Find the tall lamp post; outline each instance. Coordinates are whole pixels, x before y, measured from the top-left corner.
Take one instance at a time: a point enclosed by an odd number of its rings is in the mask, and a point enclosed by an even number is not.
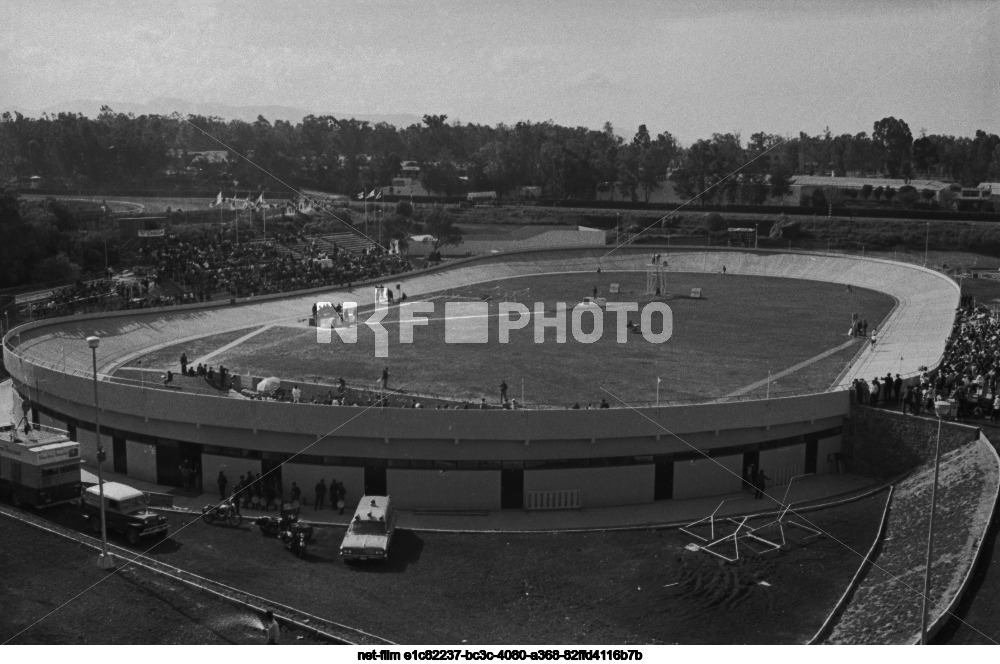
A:
[[[927,645],[928,598],[930,586],[933,533],[936,502],[936,495],[938,482],[940,461],[940,442],[941,428],[943,417],[949,413],[951,408],[951,403],[943,400],[937,400],[934,406],[939,422],[938,430],[935,448],[934,469],[934,481],[932,486],[931,503],[926,554],[922,609],[921,614],[921,645]]]
[[[105,500],[102,469],[105,456],[105,452],[101,445],[98,394],[98,384],[96,358],[96,351],[100,342],[100,338],[96,336],[88,336],[87,342],[92,351],[95,416],[95,429],[97,452],[98,486],[99,486],[102,552],[98,560],[99,568],[107,570],[113,569],[115,565],[113,557],[108,553],[105,508]]]

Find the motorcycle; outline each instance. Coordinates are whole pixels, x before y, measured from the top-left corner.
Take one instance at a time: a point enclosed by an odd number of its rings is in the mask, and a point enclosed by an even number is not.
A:
[[[306,553],[307,541],[307,536],[304,530],[293,529],[295,530],[286,530],[279,533],[278,538],[284,545],[286,549],[294,553],[301,559]]]
[[[287,532],[304,535],[307,542],[312,540],[314,530],[312,525],[302,524],[298,523],[298,512],[290,510],[288,511],[283,511],[279,517],[261,517],[256,520],[256,524],[263,535],[270,537],[279,537],[282,533]]]
[[[242,516],[236,510],[235,506],[229,502],[225,502],[218,505],[207,505],[202,508],[202,517],[205,522],[211,524],[217,520],[228,524],[232,526],[239,526],[242,522]]]

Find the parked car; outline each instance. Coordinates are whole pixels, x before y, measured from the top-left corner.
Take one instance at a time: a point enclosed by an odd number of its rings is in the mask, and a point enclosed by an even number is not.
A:
[[[391,498],[387,496],[369,496],[365,495],[360,501],[343,539],[340,549],[340,556],[347,563],[368,560],[386,560],[395,528],[396,513],[393,509]]]
[[[131,544],[138,544],[142,539],[152,537],[164,538],[168,535],[169,525],[165,516],[150,511],[147,506],[147,497],[142,491],[117,482],[106,482],[104,486],[105,516],[107,530],[124,534]],[[99,534],[101,529],[100,506],[100,486],[91,486],[82,493],[81,504],[84,518],[88,521],[91,531]]]

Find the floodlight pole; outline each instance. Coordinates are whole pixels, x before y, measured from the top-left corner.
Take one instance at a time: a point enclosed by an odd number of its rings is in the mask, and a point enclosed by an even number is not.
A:
[[[926,267],[928,258],[929,244],[929,221],[926,224],[925,249],[925,254],[923,266]]]
[[[95,430],[97,453],[98,480],[100,504],[99,513],[100,513],[102,552],[98,560],[99,568],[107,570],[114,569],[115,565],[114,559],[109,555],[107,548],[107,536],[105,506],[105,497],[103,483],[103,474],[102,470],[105,453],[101,446],[100,439],[100,431],[96,353],[100,340],[98,336],[91,336],[86,339],[92,351],[95,418]]]
[[[951,404],[946,401],[935,401],[935,411],[938,417],[939,423],[935,447],[934,468],[934,481],[932,486],[931,501],[926,554],[924,583],[921,616],[920,642],[922,646],[927,644],[927,625],[930,581],[931,575],[931,562],[935,511],[936,507],[936,499],[940,462],[940,441],[943,416],[950,411]]]

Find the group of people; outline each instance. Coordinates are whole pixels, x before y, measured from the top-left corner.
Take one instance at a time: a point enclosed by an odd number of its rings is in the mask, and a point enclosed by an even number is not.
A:
[[[863,379],[855,379],[852,384],[852,389],[857,403],[874,406],[881,405],[898,404],[903,382],[901,376],[897,373],[894,378],[891,373],[887,373],[883,378],[875,377],[870,384]]]
[[[137,309],[178,305],[196,301],[193,292],[170,296],[158,290],[155,278],[144,278],[131,284],[128,280],[102,279],[89,282],[78,281],[73,285],[54,290],[46,297],[21,306],[19,314],[25,318],[40,318],[69,315],[99,311],[111,311],[123,309]]]
[[[248,508],[254,506],[264,510],[279,509],[279,501],[282,496],[282,487],[280,478],[278,473],[270,473],[264,477],[259,473],[250,472],[241,475],[230,493],[228,487],[229,481],[224,472],[220,470],[217,482],[221,501],[229,499],[238,513],[241,508]]]
[[[924,370],[918,380],[905,386],[899,374],[874,379],[869,383],[862,379],[855,380],[851,388],[857,402],[869,405],[900,406],[903,413],[918,415],[924,412],[933,414],[936,400],[946,400],[954,405],[954,415],[960,419],[989,416],[994,423],[1000,420],[1000,320],[989,311],[975,308],[970,301],[958,313],[940,365],[932,371]]]
[[[344,514],[347,493],[344,484],[335,479],[331,479],[330,484],[326,484],[324,479],[320,479],[314,490],[314,509],[318,511],[324,508],[327,494],[329,493],[330,509],[337,509],[339,514]]]
[[[242,297],[294,291],[323,286],[340,285],[407,271],[409,265],[402,257],[388,253],[378,248],[358,254],[342,251],[322,254],[323,260],[312,260],[319,255],[313,244],[306,258],[289,251],[283,251],[272,241],[236,243],[230,236],[214,231],[205,231],[196,237],[187,239],[171,236],[158,246],[145,248],[158,272],[165,277],[206,297],[222,291],[236,297]]]

